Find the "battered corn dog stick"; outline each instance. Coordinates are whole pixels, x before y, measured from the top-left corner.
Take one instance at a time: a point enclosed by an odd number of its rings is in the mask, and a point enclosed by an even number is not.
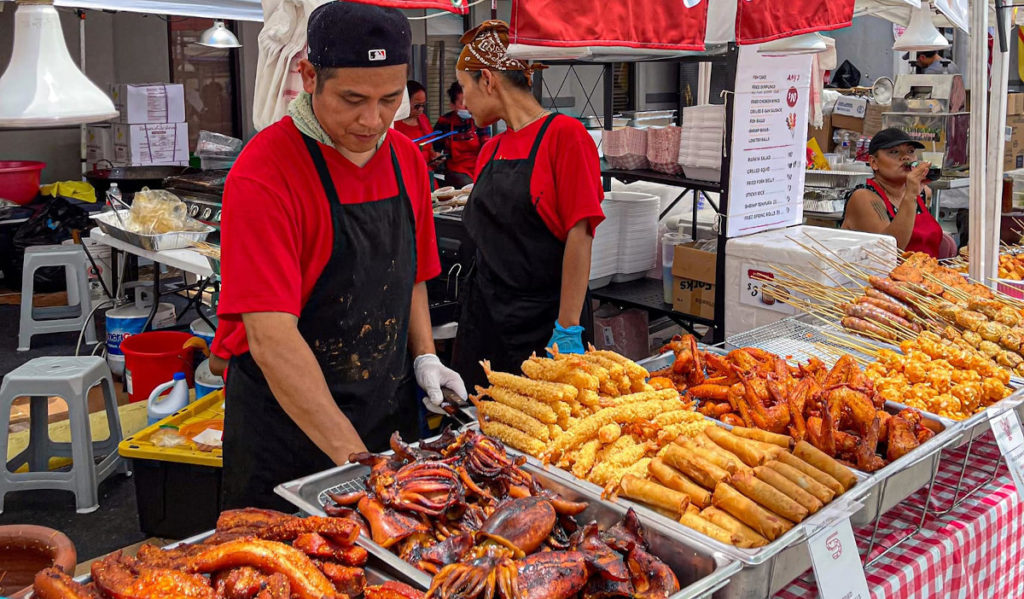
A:
[[[725,511],[746,524],[771,542],[792,528],[793,524],[778,516],[766,510],[728,484],[723,482],[716,486],[712,499],[712,504]]]
[[[686,512],[680,517],[679,522],[684,525],[718,541],[726,544],[739,546],[740,539],[735,535],[698,514],[691,512]]]
[[[840,463],[806,441],[801,441],[796,444],[793,452],[795,456],[833,477],[843,485],[845,491],[857,484],[857,479],[851,470]]]
[[[731,432],[735,435],[761,442],[773,444],[787,450],[789,449],[792,441],[791,437],[766,431],[760,429],[743,427],[732,427]]]
[[[515,428],[543,442],[547,442],[550,438],[547,426],[536,419],[518,410],[497,402],[472,399],[473,404],[477,407],[479,418],[497,421]]]
[[[496,401],[529,415],[546,424],[552,424],[557,422],[557,415],[550,405],[520,394],[506,388],[493,386],[485,389],[477,385],[477,393],[481,395],[487,395]]]
[[[480,419],[480,425],[481,431],[485,434],[496,438],[513,448],[536,457],[541,455],[545,447],[544,443],[514,428],[499,422]]]
[[[571,385],[544,381],[538,381],[508,373],[492,371],[488,360],[482,360],[481,364],[489,381],[492,385],[505,387],[522,394],[547,403],[559,401],[572,401],[578,396],[578,390]]]
[[[785,494],[808,510],[809,513],[814,513],[823,507],[823,503],[817,498],[777,471],[765,465],[754,468],[754,473],[757,478],[769,484]]]
[[[777,472],[798,486],[812,495],[824,504],[826,504],[831,501],[835,494],[832,490],[804,473],[780,461],[775,460],[768,463],[765,466]]]
[[[687,495],[674,490],[657,483],[645,480],[631,474],[625,474],[619,484],[623,495],[631,499],[637,500],[647,504],[680,514],[684,513],[690,501]]]
[[[708,489],[712,489],[729,475],[727,471],[705,460],[699,456],[690,453],[685,449],[677,445],[672,445],[661,458],[664,462],[680,471]]]
[[[754,548],[763,546],[767,544],[768,540],[745,524],[724,511],[710,505],[701,511],[701,516],[707,520],[731,533],[733,537],[737,539],[736,546],[743,548]]]
[[[724,429],[716,426],[704,428],[704,433],[711,440],[724,449],[736,455],[748,466],[753,467],[765,463],[768,458],[764,451],[763,451],[748,440],[733,435]]]
[[[833,496],[838,495],[843,493],[845,489],[841,483],[831,476],[792,454],[785,453],[775,458],[780,462],[795,469],[829,489]]]
[[[670,488],[687,495],[693,505],[703,508],[711,505],[711,493],[680,472],[666,464],[661,458],[656,458],[649,463],[649,471],[660,483]]]
[[[806,518],[809,513],[807,509],[772,486],[755,477],[752,471],[744,470],[731,475],[728,480],[730,484],[746,496],[770,511],[792,522],[799,522]]]

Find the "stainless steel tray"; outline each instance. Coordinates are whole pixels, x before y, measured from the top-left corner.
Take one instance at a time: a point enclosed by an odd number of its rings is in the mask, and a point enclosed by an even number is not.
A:
[[[681,590],[670,599],[685,599],[710,597],[728,584],[741,568],[740,564],[729,556],[712,550],[703,544],[690,538],[680,538],[658,521],[654,521],[645,513],[640,513],[641,520],[645,527],[652,554],[672,568],[680,582]],[[325,516],[323,506],[328,499],[327,493],[362,489],[370,468],[357,464],[349,464],[279,485],[274,489],[277,493],[307,513]],[[626,512],[626,507],[601,500],[599,495],[584,489],[573,481],[561,479],[542,469],[526,465],[526,469],[545,487],[572,501],[586,501],[590,505],[577,519],[583,523],[595,520],[603,527],[610,527],[619,521]],[[367,539],[360,537],[360,544],[374,555],[386,560],[403,575],[412,579],[413,583],[425,589],[430,586],[431,576],[416,569],[389,551]]]
[[[1024,420],[1024,389],[1011,380],[1010,387],[1016,389],[1011,395],[964,420],[958,421],[949,419],[921,410],[922,414],[942,423],[947,426],[958,426],[961,431],[961,436],[957,443],[951,447],[957,448],[987,433],[990,429],[989,419],[1012,409],[1017,410],[1019,416]],[[902,409],[911,407],[898,402],[887,402],[887,404]]]
[[[130,232],[121,228],[116,215],[111,211],[92,216],[102,231],[114,238],[150,251],[157,251],[188,248],[194,243],[204,241],[209,234],[216,231],[215,227],[195,221],[197,231],[185,231],[151,235]],[[122,219],[127,219],[128,210],[118,210]]]
[[[830,367],[845,353],[869,360],[874,357],[850,349],[828,335],[841,339],[846,338],[856,341],[855,337],[850,336],[839,329],[828,329],[801,321],[799,316],[789,317],[730,337],[725,341],[728,348],[755,347],[785,357],[791,361],[804,362],[813,357],[822,361]],[[898,347],[890,346],[893,350],[898,351]]]

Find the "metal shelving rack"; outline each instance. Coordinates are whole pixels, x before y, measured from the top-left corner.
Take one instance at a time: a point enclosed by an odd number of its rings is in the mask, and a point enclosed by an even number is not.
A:
[[[670,304],[663,303],[661,283],[644,279],[632,282],[613,284],[590,293],[594,298],[642,309],[668,317],[693,333],[695,324],[709,326],[710,342],[717,344],[725,340],[725,281],[726,219],[728,203],[731,150],[723,153],[721,165],[722,181],[717,184],[649,170],[622,170],[602,168],[605,189],[610,191],[612,178],[623,182],[646,181],[680,187],[682,191],[659,216],[662,220],[686,194],[693,194],[692,237],[697,238],[698,198],[707,192],[719,193],[718,204],[704,196],[717,213],[717,243],[715,299],[715,317],[711,319],[675,312]],[[681,78],[684,64],[709,63],[724,70],[729,89],[735,89],[738,50],[736,44],[730,44],[718,53],[666,58],[634,59],[630,62],[670,62],[678,64]],[[568,66],[569,71],[558,88],[559,92],[572,75],[585,91],[586,87],[575,71],[575,66],[602,66],[603,96],[603,125],[605,130],[611,130],[613,121],[613,66],[615,62],[626,62],[630,60],[610,62],[568,61],[545,61],[545,64]],[[725,138],[727,148],[731,145],[733,125],[733,108],[730,102],[730,94],[725,94],[726,118]],[[544,88],[543,71],[537,71],[534,76],[534,93],[540,102]],[[585,98],[584,106],[594,107],[591,99],[599,84],[595,84]],[[679,92],[677,122],[682,118],[682,110],[685,106],[683,94]],[[554,111],[558,106],[548,106]],[[550,97],[558,98],[556,92]]]

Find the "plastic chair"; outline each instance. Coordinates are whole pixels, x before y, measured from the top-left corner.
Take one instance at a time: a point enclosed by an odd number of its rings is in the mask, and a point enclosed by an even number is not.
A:
[[[0,430],[9,431],[11,407],[16,398],[28,396],[30,400],[30,434],[28,447],[6,463],[6,468],[0,469],[0,514],[6,493],[13,491],[45,489],[69,490],[75,493],[77,513],[89,513],[99,508],[97,485],[115,471],[128,474],[127,462],[119,457],[118,448],[122,435],[112,376],[103,357],[45,357],[34,359],[8,373],[0,386]],[[51,441],[48,428],[48,399],[52,396],[62,397],[67,403],[71,435],[71,443]],[[102,388],[109,431],[108,439],[93,442],[89,418],[88,391],[98,385]],[[49,471],[50,457],[70,457],[74,461],[69,471]],[[9,434],[0,434],[0,455],[8,456]],[[29,473],[15,473],[17,469],[27,464]],[[100,455],[106,455],[98,464],[94,458]]]
[[[78,331],[85,327],[85,342],[93,346],[97,341],[94,323],[89,320],[91,308],[86,254],[80,245],[32,246],[26,249],[23,263],[22,286],[18,351],[30,350],[31,338],[35,335],[58,332]],[[64,267],[66,275],[68,306],[33,308],[34,280],[34,271],[44,267]]]

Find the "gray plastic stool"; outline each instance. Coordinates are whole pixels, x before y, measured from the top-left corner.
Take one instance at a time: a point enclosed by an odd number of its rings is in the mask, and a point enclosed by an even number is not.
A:
[[[88,345],[94,345],[97,341],[94,323],[88,319],[91,307],[88,279],[87,257],[82,247],[77,245],[36,246],[27,248],[24,256],[23,267],[18,351],[29,351],[32,336],[46,333],[78,331],[85,327],[85,340]],[[67,286],[68,306],[33,308],[34,274],[36,270],[45,267],[64,267]]]
[[[30,397],[30,435],[28,447],[0,469],[0,514],[6,493],[13,491],[47,489],[69,490],[75,492],[77,513],[90,513],[98,508],[97,484],[114,472],[128,473],[127,462],[119,457],[118,448],[122,435],[112,376],[104,359],[99,357],[46,357],[34,359],[5,375],[0,391],[0,454],[6,458],[8,450],[11,406],[17,397]],[[71,443],[60,443],[49,440],[47,399],[56,395],[66,400],[71,432]],[[95,443],[92,439],[88,407],[88,391],[97,384],[102,388],[109,431],[109,438]],[[71,457],[74,463],[69,471],[49,471],[49,457]],[[23,464],[28,464],[29,473],[15,473]],[[96,464],[95,457],[104,454],[105,458]]]

